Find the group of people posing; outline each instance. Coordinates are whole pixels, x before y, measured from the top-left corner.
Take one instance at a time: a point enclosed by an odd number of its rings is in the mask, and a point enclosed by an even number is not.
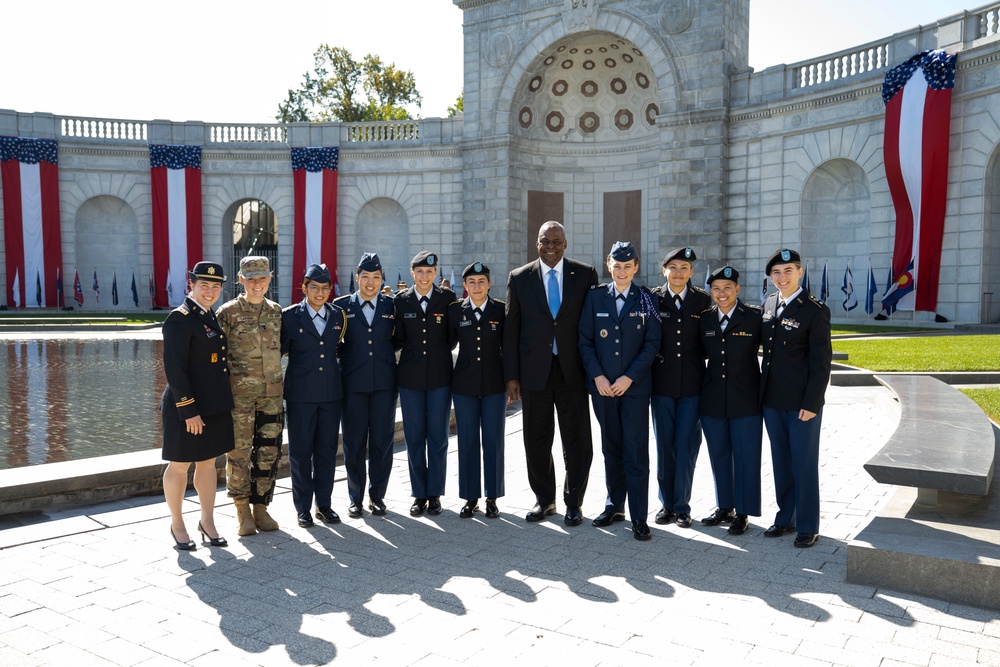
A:
[[[377,254],[365,253],[356,267],[357,292],[330,301],[333,284],[325,265],[310,265],[302,279],[303,302],[284,309],[264,296],[272,278],[267,258],[247,256],[239,264],[244,292],[212,313],[225,279],[220,265],[201,261],[189,272],[190,294],[164,322],[164,362],[168,385],[162,396],[164,489],[172,517],[171,533],[178,549],[195,549],[180,512],[189,468],[195,462],[194,484],[202,506],[198,532],[213,546],[226,546],[214,523],[215,457],[227,453],[227,489],[236,504],[239,536],[279,528],[269,511],[286,418],[292,495],[299,526],[341,522],[331,503],[338,438],[342,435],[350,518],[363,517],[366,481],[368,511],[385,515],[398,397],[409,466],[413,516],[442,514],[451,406],[455,407],[462,519],[475,516],[485,489],[485,517],[500,517],[497,500],[504,496],[504,430],[506,403],[521,400],[528,480],[537,502],[524,518],[534,523],[556,513],[555,421],[557,417],[565,470],[563,495],[565,525],[579,525],[593,456],[589,399],[600,426],[607,490],[604,509],[592,522],[602,528],[625,520],[626,500],[635,540],[648,540],[649,414],[656,442],[659,524],[692,525],[690,501],[695,464],[704,432],[716,486],[717,508],[700,521],[707,525],[729,524],[728,534],[741,535],[761,512],[761,444],[765,425],[770,439],[778,511],[766,537],[796,532],[795,546],[812,547],[819,533],[818,454],[822,409],[831,363],[830,310],[799,286],[803,266],[797,252],[781,248],[768,259],[766,271],[777,289],[760,309],[740,301],[739,271],[728,265],[710,274],[708,293],[691,284],[696,252],[691,248],[672,249],[663,259],[664,284],[651,290],[633,283],[640,261],[632,243],[616,242],[606,260],[613,281],[600,285],[595,267],[564,257],[568,242],[562,224],[548,221],[538,230],[538,259],[509,273],[506,302],[490,297],[491,269],[480,261],[467,266],[462,275],[465,299],[438,284],[438,256],[423,250],[411,260],[412,286],[391,296],[383,293],[384,271]],[[281,355],[289,356],[283,378]]]

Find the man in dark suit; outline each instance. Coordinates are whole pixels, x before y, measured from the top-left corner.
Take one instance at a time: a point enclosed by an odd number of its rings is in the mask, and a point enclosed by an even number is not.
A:
[[[410,515],[421,516],[425,510],[432,515],[439,515],[443,509],[439,498],[445,491],[451,398],[452,350],[454,345],[449,342],[448,307],[455,299],[455,293],[434,284],[438,269],[438,255],[422,250],[411,259],[411,273],[415,285],[398,293],[394,298],[395,318],[394,346],[401,351],[397,369],[397,375],[413,502],[410,509]]]
[[[658,298],[663,331],[659,356],[653,366],[653,394],[651,400],[652,419],[657,453],[657,478],[662,506],[655,518],[656,524],[666,524],[673,521],[682,528],[691,527],[690,502],[695,466],[701,442],[699,415],[699,398],[704,370],[704,360],[700,345],[700,314],[711,305],[711,298],[707,293],[691,284],[694,262],[697,258],[693,249],[685,247],[672,250],[665,255],[662,265],[666,283],[652,291]]]
[[[757,355],[761,337],[761,309],[739,301],[739,273],[734,267],[724,266],[713,272],[708,281],[714,305],[700,316],[702,348],[708,360],[700,401],[701,422],[715,480],[718,509],[700,521],[706,525],[729,524],[728,535],[741,535],[748,529],[748,515],[759,516],[761,512],[761,447],[763,426],[759,401],[760,369]]]
[[[817,541],[820,513],[818,462],[822,409],[830,376],[832,359],[830,309],[798,285],[803,273],[799,252],[780,248],[768,260],[765,271],[779,291],[768,296],[763,308],[762,338],[764,350],[760,391],[765,426],[770,440],[778,512],[773,523],[763,535],[777,538],[786,532],[797,531],[795,547],[809,548]]]
[[[314,526],[310,513],[314,497],[316,504],[316,517],[326,523],[340,523],[340,518],[331,506],[331,501],[342,411],[343,382],[337,357],[337,349],[346,331],[346,314],[340,307],[327,303],[332,287],[332,281],[325,264],[313,264],[306,271],[301,288],[305,298],[299,303],[282,310],[281,353],[289,355],[284,381],[284,396],[286,403],[292,497],[300,527]]]
[[[596,415],[601,425],[603,453],[608,494],[604,511],[592,522],[595,527],[606,527],[625,519],[624,507],[627,498],[635,540],[646,541],[652,537],[647,522],[649,471],[649,403],[652,386],[650,369],[657,353],[662,332],[656,303],[651,293],[631,282],[639,267],[638,254],[630,242],[618,242],[611,249],[607,263],[613,283],[590,290],[583,307],[579,327],[579,347]]]
[[[343,447],[350,505],[348,512],[353,519],[363,516],[362,502],[364,494],[366,444],[368,453],[369,507],[376,516],[386,515],[384,499],[391,470],[397,392],[395,350],[392,339],[395,324],[393,298],[379,294],[384,275],[378,254],[365,252],[356,270],[358,292],[335,299],[335,305],[346,311],[347,330],[342,343],[340,356],[344,387],[343,410]]]
[[[590,287],[599,283],[594,267],[564,257],[567,242],[563,225],[550,220],[540,227],[537,243],[539,258],[511,272],[508,278],[503,353],[508,401],[523,400],[523,428],[529,484],[536,497],[536,504],[525,517],[528,522],[539,521],[556,512],[555,500],[556,486],[552,448],[554,437],[553,407],[557,411],[566,471],[563,494],[567,508],[564,520],[567,525],[579,525],[583,519],[581,508],[586,489],[593,453],[585,375],[578,351],[578,328],[582,306]]]

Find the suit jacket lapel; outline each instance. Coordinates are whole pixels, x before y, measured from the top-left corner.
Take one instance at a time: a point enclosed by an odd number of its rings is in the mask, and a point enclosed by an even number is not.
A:
[[[550,312],[547,296],[547,277],[546,273],[548,269],[538,258],[532,265],[528,272],[531,289],[539,301],[544,312]]]

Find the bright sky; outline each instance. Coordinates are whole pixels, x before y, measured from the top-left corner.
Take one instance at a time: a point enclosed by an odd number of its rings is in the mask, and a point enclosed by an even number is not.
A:
[[[425,102],[417,112],[422,117],[443,116],[461,91],[463,76],[462,12],[449,0],[288,0],[284,3],[260,0],[177,0],[164,4],[127,0],[92,0],[70,3],[38,0],[4,3],[2,14],[4,28],[0,41],[0,108],[98,118],[191,120],[262,123],[274,122],[277,105],[312,66],[312,53],[320,43],[346,47],[358,60],[372,52],[404,69],[412,70]],[[750,64],[758,71],[774,64],[791,63],[845,49],[977,6],[954,0],[751,0]]]

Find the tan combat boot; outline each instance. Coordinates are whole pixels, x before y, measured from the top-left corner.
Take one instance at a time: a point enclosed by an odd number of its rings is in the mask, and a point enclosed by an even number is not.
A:
[[[251,514],[249,503],[249,499],[234,499],[234,503],[237,511],[238,531],[238,536],[249,536],[257,533],[255,522]]]
[[[267,506],[263,504],[253,504],[253,520],[257,528],[261,531],[273,531],[279,528],[278,523],[267,513]]]

